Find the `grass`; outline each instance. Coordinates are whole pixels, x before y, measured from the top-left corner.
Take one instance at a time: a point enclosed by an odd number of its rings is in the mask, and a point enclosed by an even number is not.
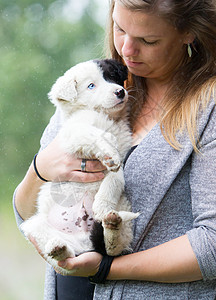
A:
[[[3,205],[0,202],[0,230],[1,234],[0,251],[0,295],[1,300],[38,300],[43,299],[44,280],[45,272],[45,263],[35,250],[31,244],[27,242],[17,228],[13,212],[12,205]]]

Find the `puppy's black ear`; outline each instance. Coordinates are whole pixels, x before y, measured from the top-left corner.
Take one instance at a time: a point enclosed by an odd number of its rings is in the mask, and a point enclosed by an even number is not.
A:
[[[118,76],[119,77],[120,85],[124,86],[124,81],[127,80],[128,76],[128,71],[127,67],[120,62],[116,60],[110,60],[110,62],[113,66],[114,70],[115,68],[117,69],[116,72],[116,76]]]
[[[49,92],[48,96],[50,100],[54,105],[58,105],[58,103],[64,101],[68,102],[72,102],[76,100],[77,96],[77,88],[76,90],[77,83],[75,78],[75,74],[73,74],[73,68],[72,68],[66,72],[63,76],[59,77],[55,83],[52,87],[50,92]]]
[[[124,81],[127,79],[128,75],[128,70],[126,66],[125,66],[120,62],[116,60],[112,59],[105,59],[103,60],[97,60],[93,61],[96,62],[102,70],[104,79],[107,81],[116,83],[122,86],[124,86]]]

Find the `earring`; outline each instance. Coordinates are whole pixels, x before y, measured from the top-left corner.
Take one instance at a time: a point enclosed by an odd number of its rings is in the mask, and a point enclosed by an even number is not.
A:
[[[188,53],[188,55],[191,59],[192,55],[192,51],[190,43],[186,44],[188,45],[187,49]]]

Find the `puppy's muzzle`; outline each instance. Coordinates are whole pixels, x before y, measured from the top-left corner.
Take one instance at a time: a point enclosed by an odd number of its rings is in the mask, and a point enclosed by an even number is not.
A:
[[[123,89],[119,89],[114,92],[114,93],[117,97],[119,99],[123,99],[125,96],[125,90]]]

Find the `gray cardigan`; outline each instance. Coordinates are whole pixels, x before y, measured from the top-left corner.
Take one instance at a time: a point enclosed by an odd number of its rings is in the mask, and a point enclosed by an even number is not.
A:
[[[173,239],[186,233],[196,256],[203,276],[203,280],[189,283],[168,284],[162,283],[139,281],[109,281],[105,284],[96,286],[94,299],[99,300],[113,299],[118,300],[140,299],[144,300],[155,299],[177,299],[212,300],[216,298],[216,171],[216,113],[215,104],[212,99],[204,113],[200,113],[198,124],[199,133],[201,137],[199,145],[200,154],[194,152],[190,140],[186,135],[178,138],[183,147],[181,151],[174,150],[165,140],[162,135],[158,124],[152,129],[129,157],[125,166],[126,193],[132,204],[133,210],[143,212],[136,221],[134,227],[134,238],[133,245],[134,251],[142,251]],[[44,148],[56,135],[61,125],[61,117],[59,112],[57,111],[44,133],[41,140],[41,147]],[[46,274],[45,295],[45,300],[55,300],[55,279],[53,270],[48,265]],[[15,209],[18,225],[22,221]]]

